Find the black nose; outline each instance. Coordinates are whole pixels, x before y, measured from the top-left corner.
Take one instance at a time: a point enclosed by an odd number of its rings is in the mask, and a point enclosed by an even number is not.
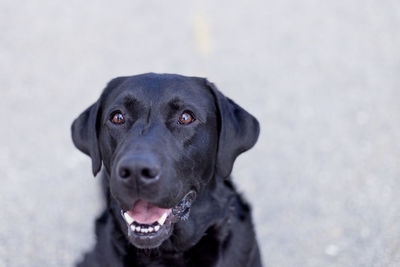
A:
[[[128,157],[120,161],[117,171],[117,175],[118,175],[120,179],[126,180],[139,179],[144,182],[150,182],[154,181],[158,179],[160,173],[160,169],[159,164],[155,158],[151,156],[146,156],[140,155],[142,156],[134,156]]]

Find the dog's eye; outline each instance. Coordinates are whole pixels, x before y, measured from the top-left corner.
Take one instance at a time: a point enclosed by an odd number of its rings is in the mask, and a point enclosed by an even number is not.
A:
[[[179,118],[179,123],[182,124],[186,125],[191,123],[196,120],[195,119],[194,117],[190,112],[186,111],[182,113]]]
[[[125,119],[122,113],[118,111],[118,112],[113,113],[111,117],[111,122],[115,124],[123,124],[125,121]]]

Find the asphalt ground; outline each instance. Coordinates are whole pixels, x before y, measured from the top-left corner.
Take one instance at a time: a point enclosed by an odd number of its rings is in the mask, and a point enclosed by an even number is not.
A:
[[[257,0],[244,2],[234,1],[76,1],[0,1],[0,8],[0,234],[0,266],[71,266],[94,244],[93,221],[102,208],[98,179],[92,178],[90,160],[73,147],[70,136],[70,124],[77,115],[96,100],[108,80],[116,76],[137,74],[152,71],[207,77],[225,93],[258,118],[262,128],[258,145],[238,159],[233,171],[234,181],[253,206],[255,225],[265,266],[289,267],[296,266],[400,266],[400,2],[396,0],[372,1]]]

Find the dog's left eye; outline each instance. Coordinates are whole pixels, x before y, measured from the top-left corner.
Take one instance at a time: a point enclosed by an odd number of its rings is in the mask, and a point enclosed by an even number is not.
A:
[[[179,123],[182,124],[187,125],[191,123],[196,120],[195,119],[194,116],[188,111],[186,111],[182,113],[179,118]]]
[[[122,113],[118,111],[118,112],[113,113],[113,115],[111,117],[111,122],[114,124],[123,124],[125,121],[125,119]]]

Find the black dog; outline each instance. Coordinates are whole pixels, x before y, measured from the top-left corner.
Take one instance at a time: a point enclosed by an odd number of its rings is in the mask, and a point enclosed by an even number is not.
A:
[[[213,84],[202,78],[165,74],[145,74],[129,77],[120,77],[112,80],[104,90],[99,100],[82,113],[72,124],[72,138],[76,147],[91,157],[94,176],[99,172],[103,163],[103,182],[107,208],[96,222],[97,243],[93,251],[87,254],[79,266],[202,266],[238,267],[251,266],[261,266],[259,251],[254,232],[249,206],[240,196],[231,182],[230,175],[236,157],[253,146],[259,136],[259,125],[256,119],[232,101],[221,94]]]

